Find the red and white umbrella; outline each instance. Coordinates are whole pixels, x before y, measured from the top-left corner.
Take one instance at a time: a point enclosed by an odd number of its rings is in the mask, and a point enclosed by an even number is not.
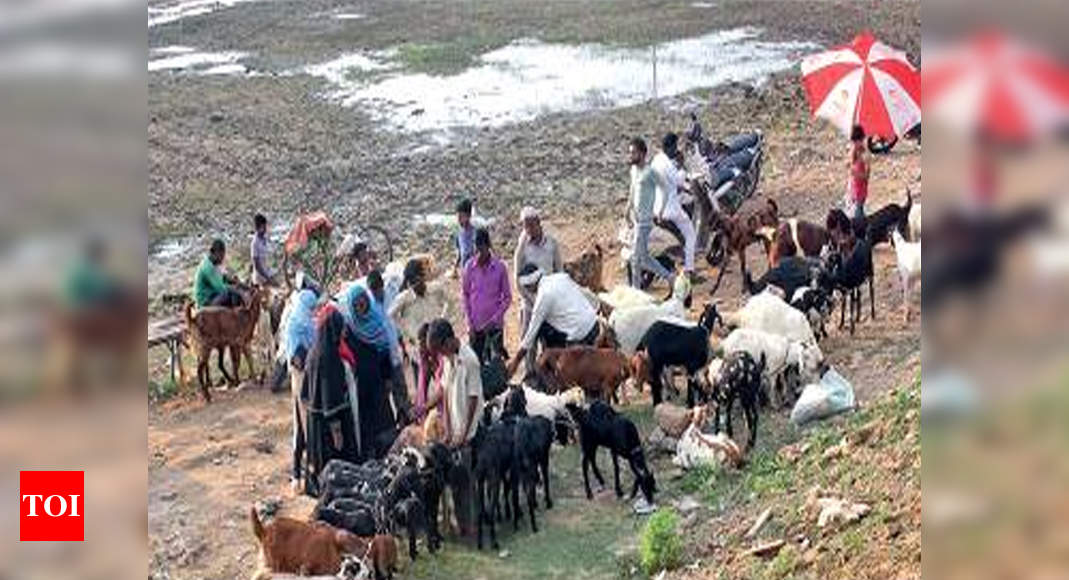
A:
[[[1069,72],[1049,56],[997,32],[985,31],[960,44],[924,51],[925,63],[922,78],[925,94],[925,107],[939,120],[970,135],[981,129],[999,139],[1020,140],[1038,136],[1065,124],[1069,119]]]
[[[860,124],[865,130],[866,135],[873,135],[888,139],[903,134],[921,121],[920,95],[921,91],[920,75],[904,53],[876,40],[870,32],[864,32],[855,38],[852,43],[804,58],[801,64],[802,83],[807,95],[813,115],[827,119],[848,136],[853,125]]]

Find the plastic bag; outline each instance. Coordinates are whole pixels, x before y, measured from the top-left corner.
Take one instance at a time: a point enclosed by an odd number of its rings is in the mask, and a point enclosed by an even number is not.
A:
[[[797,425],[825,418],[854,409],[855,405],[854,391],[851,384],[834,369],[829,369],[823,376],[819,383],[807,384],[792,410],[790,418],[791,422]]]

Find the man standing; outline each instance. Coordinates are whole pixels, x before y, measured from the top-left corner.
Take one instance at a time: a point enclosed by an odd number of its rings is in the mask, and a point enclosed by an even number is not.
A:
[[[468,199],[464,199],[456,206],[456,216],[458,224],[458,230],[455,235],[454,244],[456,249],[457,255],[454,265],[454,276],[458,275],[474,253],[474,239],[475,229],[472,223],[473,203]]]
[[[517,277],[517,287],[522,300],[521,313],[521,332],[526,334],[535,298],[534,293],[528,291],[519,281],[519,274],[526,265],[531,264],[535,266],[544,274],[554,274],[562,271],[563,267],[559,243],[542,229],[539,212],[534,207],[526,206],[521,211],[523,230],[520,235],[514,255],[513,271]],[[531,349],[526,360],[526,369],[533,369],[535,352]]]
[[[631,283],[634,288],[641,288],[642,271],[647,270],[666,280],[671,288],[673,281],[672,273],[649,255],[648,244],[653,225],[653,208],[656,195],[656,181],[653,171],[647,162],[647,147],[645,141],[638,136],[631,140],[629,152],[631,183],[631,207],[634,223],[634,241],[631,260]]]
[[[272,286],[277,285],[275,273],[269,266],[270,256],[267,234],[267,218],[258,212],[254,217],[254,233],[250,245],[250,259],[252,266],[252,283],[263,286],[267,285]]]
[[[473,350],[466,344],[462,344],[456,336],[450,323],[443,319],[436,319],[429,325],[427,342],[432,354],[441,357],[443,365],[440,390],[432,394],[427,404],[427,409],[435,408],[441,400],[445,405],[444,424],[445,444],[459,452],[460,459],[448,482],[452,490],[458,525],[462,536],[474,535],[475,512],[476,506],[473,495],[472,458],[470,442],[477,432],[484,402],[479,362]]]
[[[451,301],[445,288],[439,281],[427,283],[421,261],[411,259],[404,268],[403,290],[394,298],[388,309],[389,317],[400,335],[404,356],[413,366],[413,385],[419,374],[417,366],[419,348],[419,327],[437,318],[449,318],[451,314]]]
[[[544,348],[556,348],[580,344],[593,345],[598,333],[596,311],[577,284],[565,272],[545,275],[535,265],[529,264],[520,273],[520,284],[536,296],[529,326],[521,341],[519,349],[507,366],[507,376],[511,377],[526,354],[532,350],[536,341],[541,341]]]
[[[683,209],[679,196],[679,190],[684,184],[684,174],[682,170],[683,155],[678,148],[678,135],[669,132],[662,141],[662,150],[655,155],[651,163],[656,182],[656,195],[654,213],[659,220],[670,222],[679,230],[684,242],[684,271],[689,277],[693,277],[697,236],[694,226],[690,218]]]
[[[462,289],[465,311],[469,325],[470,345],[482,362],[487,345],[487,340],[491,341],[490,347],[495,349],[503,356],[507,356],[504,345],[503,334],[504,316],[511,303],[511,285],[504,262],[492,254],[489,232],[481,227],[475,234],[475,256],[469,260],[464,269],[462,283]]]
[[[221,270],[225,255],[225,243],[220,239],[213,239],[209,252],[199,267],[195,275],[193,291],[194,299],[197,307],[212,306],[219,306],[236,307],[242,304],[241,296],[231,288],[229,284],[238,282],[233,278],[224,274]]]

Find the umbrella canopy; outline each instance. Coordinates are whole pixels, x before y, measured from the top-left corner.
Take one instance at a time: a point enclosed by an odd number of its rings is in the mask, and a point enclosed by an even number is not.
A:
[[[925,93],[925,106],[941,121],[970,135],[982,131],[997,139],[1017,141],[1035,137],[1064,125],[1069,119],[1069,73],[1051,57],[996,32],[981,32],[964,43],[924,52],[925,64],[922,77]]]
[[[864,32],[848,44],[804,58],[801,64],[802,83],[807,95],[812,114],[828,120],[848,136],[854,124],[860,124],[868,135],[889,139],[906,132],[921,121],[920,97],[921,85],[919,72],[908,60],[904,53],[876,40],[870,32]]]

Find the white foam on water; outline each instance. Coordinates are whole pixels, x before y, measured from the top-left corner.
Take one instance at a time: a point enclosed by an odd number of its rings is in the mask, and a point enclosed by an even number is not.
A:
[[[191,53],[195,51],[196,49],[192,47],[176,45],[171,46],[155,47],[150,49],[150,54],[156,56],[160,56]]]
[[[482,55],[475,66],[449,77],[407,73],[399,69],[390,70],[389,53],[351,54],[324,64],[306,67],[303,72],[324,78],[336,86],[326,96],[347,106],[358,106],[393,129],[411,132],[440,131],[460,127],[491,127],[532,120],[545,113],[617,108],[729,82],[759,83],[772,73],[792,67],[799,55],[813,49],[815,44],[799,42],[772,43],[759,41],[760,29],[740,28],[656,45],[656,80],[654,84],[653,48],[633,49],[593,44],[575,45],[549,44],[536,40],[520,40]],[[371,78],[345,74],[350,69],[387,71],[384,78]]]
[[[256,1],[258,0],[188,0],[163,6],[148,6],[148,17],[147,24],[149,28],[178,21],[185,18],[211,13],[222,9],[229,8],[242,3]]]
[[[244,74],[248,72],[248,70],[246,66],[239,63],[229,63],[212,67],[197,73],[201,75],[225,75]]]
[[[224,74],[219,72],[223,66],[227,66],[225,74],[242,73],[246,70],[243,65],[237,64],[242,58],[247,57],[247,53],[235,51],[215,52],[193,52],[182,52],[169,56],[148,61],[148,72],[154,72],[170,70],[181,70],[190,69],[205,74]]]

